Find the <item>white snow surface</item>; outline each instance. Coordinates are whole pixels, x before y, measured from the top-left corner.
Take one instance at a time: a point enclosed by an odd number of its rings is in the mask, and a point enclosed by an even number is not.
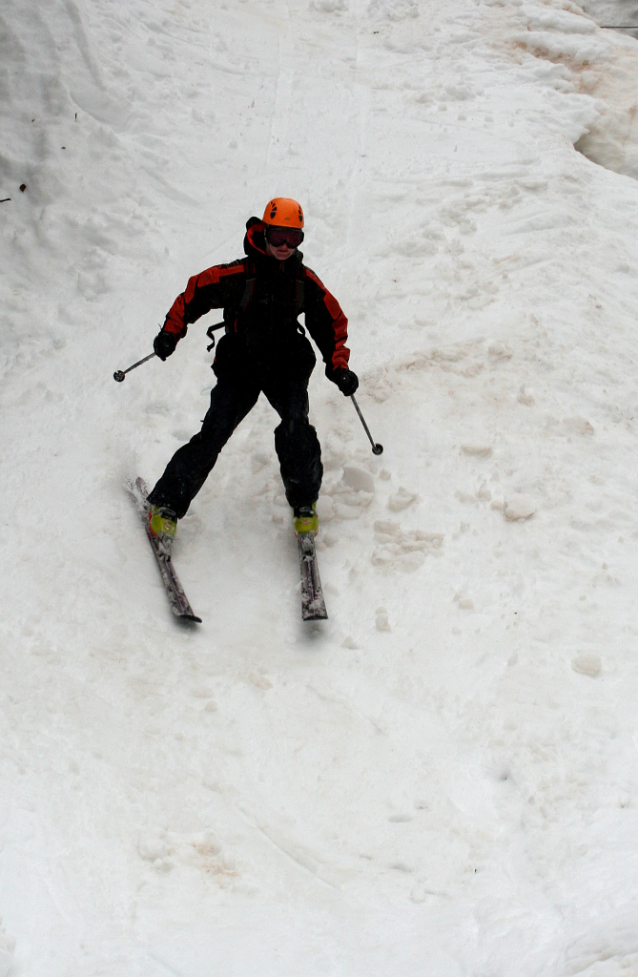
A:
[[[0,973],[4,977],[530,977],[629,977],[638,973],[638,598],[636,449],[638,422],[638,144],[634,127],[638,46],[568,0],[234,0],[3,0],[0,68],[3,119],[0,168],[1,287],[3,613],[1,626]],[[201,319],[165,365],[154,359],[116,385],[111,374],[146,354],[170,304],[194,272],[241,255],[244,224],[274,194],[295,196],[307,211],[306,260],[337,296],[350,320],[351,365],[361,376],[359,403],[385,454],[374,457],[351,404],[316,370],[311,383],[311,414],[323,445],[320,558],[330,621],[304,627],[299,619],[298,559],[271,438],[277,418],[263,398],[233,437],[178,531],[175,561],[201,627],[175,623],[124,479],[139,472],[152,484],[176,448],[198,430],[213,378]]]

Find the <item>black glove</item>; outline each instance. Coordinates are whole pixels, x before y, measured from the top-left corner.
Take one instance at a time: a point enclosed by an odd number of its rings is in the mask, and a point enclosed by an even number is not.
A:
[[[176,347],[178,339],[177,335],[161,331],[155,338],[153,344],[153,348],[157,356],[164,361],[173,353]]]
[[[354,394],[358,388],[359,382],[357,375],[352,370],[345,368],[340,368],[329,374],[329,379],[336,384],[342,393],[346,396],[350,396]]]

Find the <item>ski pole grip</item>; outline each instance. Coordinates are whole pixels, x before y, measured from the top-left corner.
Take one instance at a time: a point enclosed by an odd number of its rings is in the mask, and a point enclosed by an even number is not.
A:
[[[139,361],[138,361],[125,370],[124,371],[118,370],[114,372],[113,377],[116,382],[123,382],[127,373],[135,369],[152,358],[158,355],[154,352]]]

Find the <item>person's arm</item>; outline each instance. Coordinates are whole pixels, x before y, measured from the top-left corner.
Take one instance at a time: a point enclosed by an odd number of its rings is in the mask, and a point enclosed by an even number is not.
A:
[[[154,340],[154,350],[161,359],[166,359],[174,350],[179,340],[185,336],[189,325],[214,308],[221,308],[234,303],[242,295],[245,276],[245,260],[241,259],[230,264],[214,266],[191,278],[184,292],[177,297],[167,315],[161,330]]]
[[[348,322],[337,300],[328,290],[314,272],[305,268],[305,297],[304,302],[305,320],[308,331],[320,350],[325,363],[325,373],[328,379],[335,383],[344,394],[348,396],[354,393],[358,386],[358,377],[348,368],[350,351],[346,345]]]

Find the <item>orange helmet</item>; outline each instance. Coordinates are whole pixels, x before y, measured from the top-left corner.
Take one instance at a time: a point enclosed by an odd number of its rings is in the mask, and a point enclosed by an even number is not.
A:
[[[280,227],[286,227],[302,229],[304,225],[304,219],[302,207],[298,202],[290,198],[277,197],[272,199],[268,204],[265,209],[263,217],[263,222],[268,225]]]

